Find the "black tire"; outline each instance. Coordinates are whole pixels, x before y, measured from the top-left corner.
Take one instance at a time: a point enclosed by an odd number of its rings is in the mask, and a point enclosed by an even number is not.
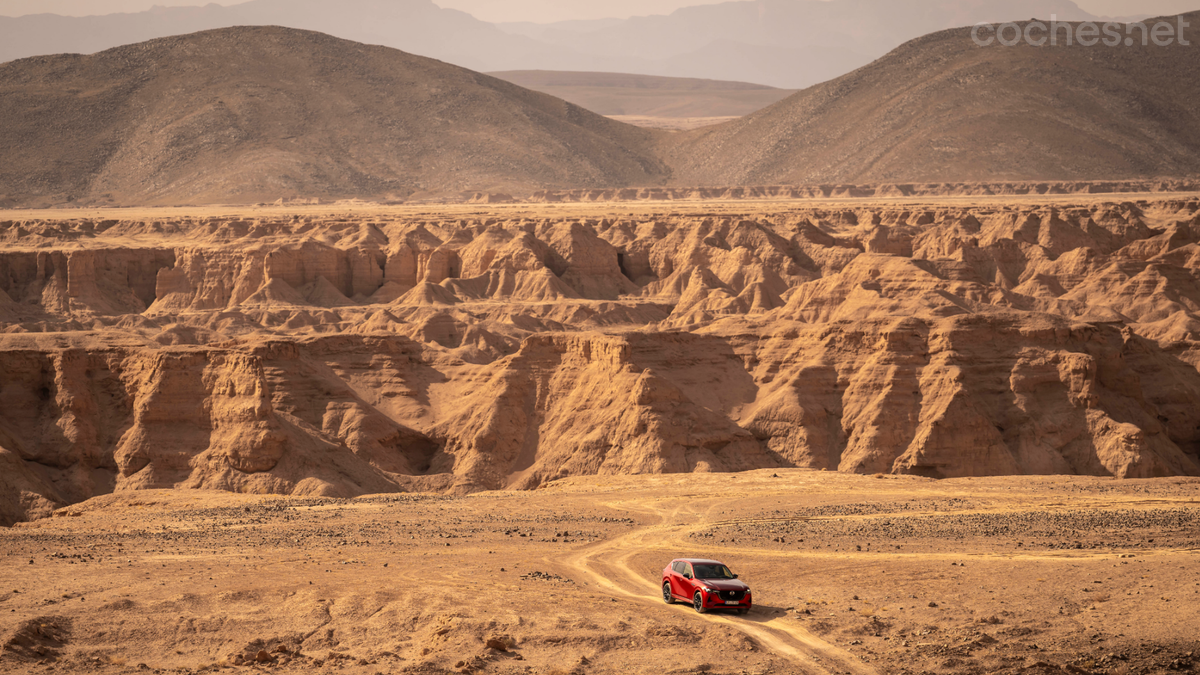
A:
[[[702,595],[700,591],[696,591],[693,597],[693,606],[698,613],[703,614],[707,612],[707,611],[703,604],[703,599]]]
[[[746,615],[750,611],[749,608],[740,608],[742,609],[738,609],[738,614],[741,615]]]
[[[675,603],[671,590],[671,585],[668,583],[664,583],[662,588],[663,592],[663,598],[665,603],[670,605]]]

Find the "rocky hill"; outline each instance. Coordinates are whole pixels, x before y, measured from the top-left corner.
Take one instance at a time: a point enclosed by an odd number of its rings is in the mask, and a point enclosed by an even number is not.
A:
[[[1200,46],[978,47],[966,28],[942,32],[909,43],[875,63],[834,81],[799,92],[742,119],[681,134],[636,128],[499,79],[390,49],[363,45],[304,31],[270,27],[224,29],[123,47],[91,56],[36,57],[0,65],[0,206],[196,204],[354,198],[386,201],[477,192],[524,197],[558,191],[672,187],[895,185],[899,195],[911,184],[1038,183],[1200,177],[1200,113],[1192,103],[1200,92]],[[662,101],[664,86],[675,103],[687,98],[710,112],[730,102],[708,82],[599,74],[515,74],[507,76],[591,103],[616,96],[657,115],[689,112]],[[734,97],[782,94],[777,90],[728,85]],[[1200,26],[1200,12],[1184,18]]]
[[[858,182],[1017,180],[1089,180],[1200,174],[1200,110],[1192,103],[1200,94],[1200,43],[1142,46],[1139,32],[1132,46],[1031,45],[979,47],[966,28],[935,33],[908,43],[866,67],[801,92],[739,121],[672,137],[678,143],[668,154],[679,184],[752,185]],[[1199,11],[1182,18],[1194,25],[1200,23]]]
[[[327,213],[318,211],[183,217],[164,210],[141,218],[0,222],[0,519],[7,523],[113,490],[176,487],[340,496],[413,489],[453,491],[533,487],[570,475],[729,471],[779,467],[951,477],[1003,474],[1077,474],[1130,477],[1200,474],[1200,202],[1166,197],[1137,204],[1082,196],[1040,205],[1003,200],[949,207],[887,206],[869,202],[809,208],[704,204],[611,211],[581,206],[504,206]]]
[[[85,56],[36,57],[0,65],[0,202],[27,204],[100,203],[177,204],[368,196],[395,200],[420,192],[446,193],[464,189],[617,186],[661,182],[667,171],[650,150],[651,132],[618,123],[559,100],[488,76],[388,48],[368,46],[306,31],[268,27],[224,29],[152,41]]]

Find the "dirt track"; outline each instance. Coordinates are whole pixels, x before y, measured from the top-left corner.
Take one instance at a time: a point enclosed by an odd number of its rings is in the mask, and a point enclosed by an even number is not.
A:
[[[660,506],[662,499],[653,499],[623,507],[660,518],[658,523],[589,548],[566,560],[566,564],[586,574],[600,587],[612,593],[648,603],[662,603],[658,579],[647,579],[630,566],[630,559],[639,551],[673,544],[685,551],[689,545],[685,537],[692,527],[682,523],[695,522],[706,515],[691,508],[676,508],[668,511]],[[756,616],[749,619],[721,614],[714,614],[703,618],[732,627],[750,637],[771,652],[787,659],[804,672],[851,672],[857,675],[876,672],[862,664],[852,655],[820,639],[801,626],[785,621],[773,621],[773,616]],[[674,607],[683,614],[692,615],[694,610],[685,604]]]
[[[468,497],[394,495],[338,500],[159,491],[108,496],[66,509],[61,516],[0,532],[5,581],[0,590],[0,672],[139,672],[190,672],[261,668],[290,672],[405,673],[779,673],[1190,672],[1197,648],[1192,628],[1200,618],[1197,552],[1200,482],[1192,478],[1121,482],[1091,478],[968,479],[938,482],[914,477],[876,478],[789,469],[724,475],[573,478],[527,493],[486,493]],[[660,569],[674,556],[716,557],[730,564],[754,589],[756,606],[749,616],[698,614],[686,606],[665,606],[657,592]],[[512,638],[507,653],[485,647],[488,638]],[[261,666],[233,666],[262,652],[274,660]]]

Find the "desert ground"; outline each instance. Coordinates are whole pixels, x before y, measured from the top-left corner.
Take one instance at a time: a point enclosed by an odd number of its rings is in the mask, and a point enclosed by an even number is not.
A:
[[[1118,480],[1084,477],[932,479],[904,476],[860,476],[795,469],[729,474],[568,478],[534,491],[485,492],[466,496],[395,494],[333,499],[161,490],[113,494],[60,510],[54,517],[0,531],[5,586],[0,591],[1,671],[14,673],[241,672],[448,673],[1135,673],[1196,672],[1200,611],[1200,479]],[[661,569],[674,557],[711,557],[727,562],[752,587],[756,606],[748,616],[696,613],[690,606],[666,606],[658,592]]]

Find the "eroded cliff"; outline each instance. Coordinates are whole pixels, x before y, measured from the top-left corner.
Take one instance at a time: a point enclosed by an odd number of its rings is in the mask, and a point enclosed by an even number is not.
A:
[[[1135,477],[1200,474],[1200,202],[1164,196],[1151,201],[925,206],[865,202],[835,206],[696,204],[616,209],[512,206],[381,213],[9,221],[0,226],[0,522],[9,523],[113,490],[173,487],[342,496],[384,491],[530,488],[567,475],[737,470],[794,466],[863,473],[913,473],[935,477],[1065,473]]]

